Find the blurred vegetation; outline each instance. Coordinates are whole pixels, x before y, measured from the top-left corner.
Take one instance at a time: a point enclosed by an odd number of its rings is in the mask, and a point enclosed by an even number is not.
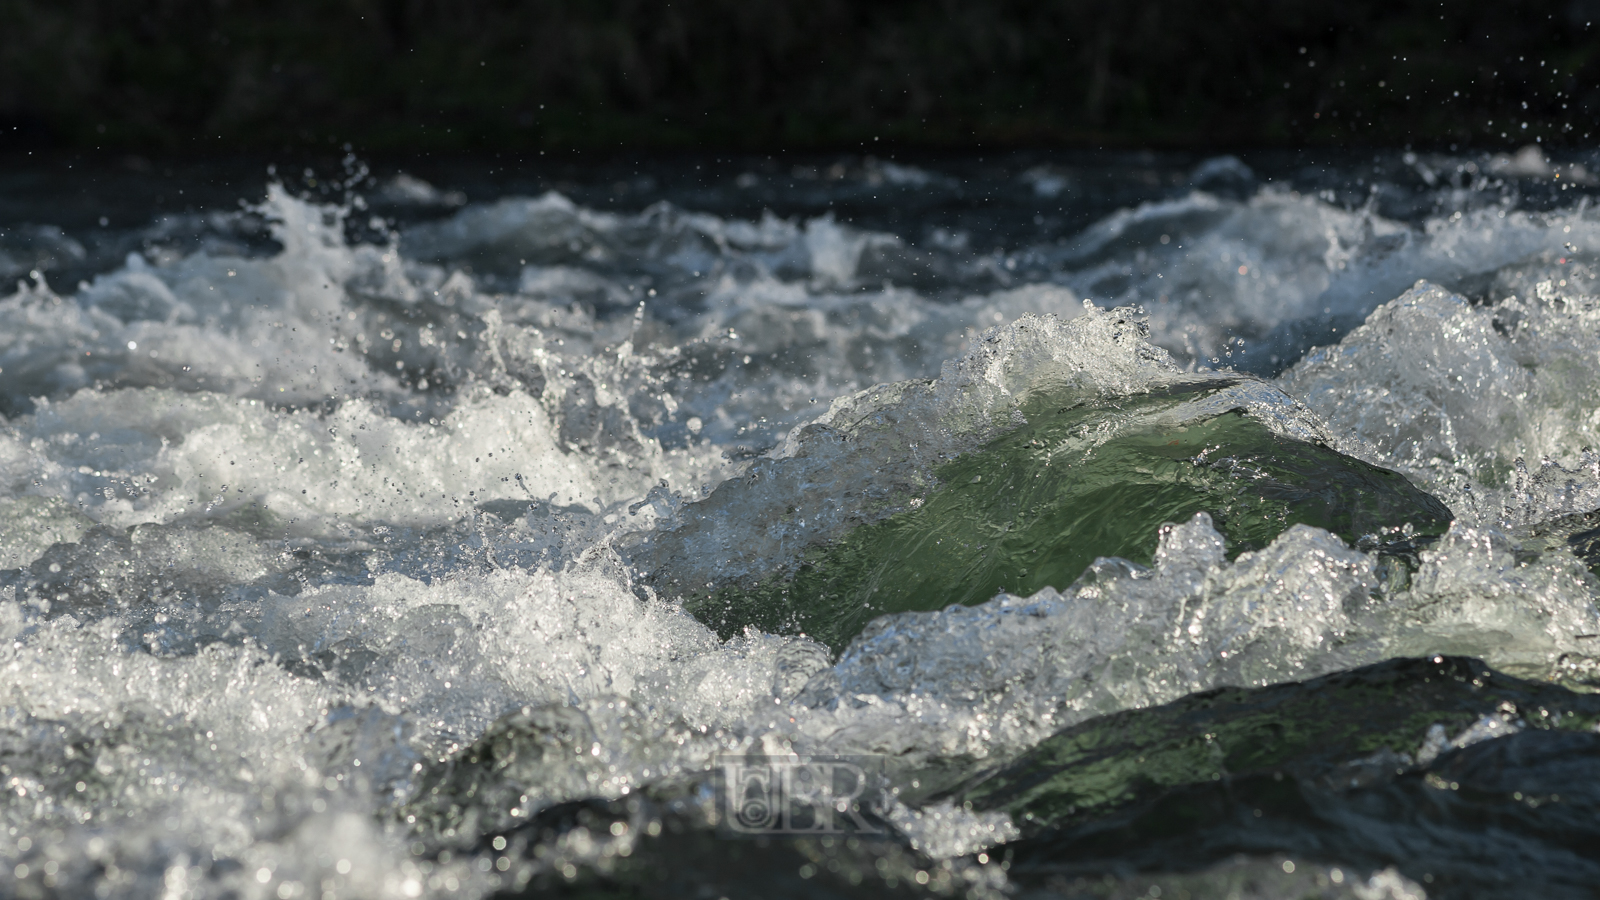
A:
[[[361,151],[573,148],[796,150],[883,145],[962,148],[1020,145],[1081,147],[1352,144],[1589,144],[1600,101],[1600,0],[1406,2],[1275,0],[1077,0],[526,0],[0,0],[0,143],[64,147],[208,152],[352,143]]]

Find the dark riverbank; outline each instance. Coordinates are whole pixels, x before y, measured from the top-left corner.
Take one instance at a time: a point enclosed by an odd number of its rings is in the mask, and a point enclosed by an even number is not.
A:
[[[618,0],[448,4],[423,0],[345,0],[323,4],[193,0],[131,5],[103,0],[0,0],[0,148],[109,149],[147,153],[284,152],[352,143],[359,152],[720,149],[751,151],[1044,147],[1447,146],[1587,145],[1600,100],[1600,5],[1593,2],[1317,3],[1300,0],[1206,3],[847,2],[843,0],[694,0],[652,5]]]

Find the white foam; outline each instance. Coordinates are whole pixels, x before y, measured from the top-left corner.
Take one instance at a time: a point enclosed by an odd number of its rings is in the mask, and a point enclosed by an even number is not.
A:
[[[496,498],[535,499],[602,509],[637,494],[649,481],[627,472],[616,473],[559,447],[544,407],[523,393],[502,397],[486,393],[464,402],[440,422],[407,422],[388,416],[369,402],[353,401],[328,412],[275,410],[258,400],[144,387],[111,393],[87,390],[14,421],[3,437],[11,458],[6,479],[20,492],[53,498],[107,524],[122,526],[253,509],[297,533],[335,528],[338,522],[419,524],[452,520],[476,503]]]
[[[1482,308],[1425,281],[1378,309],[1340,344],[1315,351],[1278,379],[1283,388],[1325,418],[1346,451],[1404,471],[1444,498],[1459,515],[1494,525],[1522,524],[1561,514],[1588,511],[1600,505],[1600,474],[1587,450],[1600,445],[1600,368],[1600,311],[1591,298],[1556,293],[1548,280],[1539,283],[1544,296],[1510,300]],[[1538,479],[1519,472],[1522,459],[1547,461]]]

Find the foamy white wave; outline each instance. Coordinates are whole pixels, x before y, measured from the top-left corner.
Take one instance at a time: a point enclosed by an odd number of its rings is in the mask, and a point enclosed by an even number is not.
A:
[[[1370,312],[1422,278],[1471,289],[1530,259],[1564,260],[1546,274],[1566,274],[1569,263],[1600,253],[1600,226],[1586,209],[1532,214],[1477,200],[1415,228],[1382,217],[1372,206],[1348,211],[1297,192],[1267,188],[1243,203],[1198,193],[1182,199],[1152,203],[1115,214],[1061,246],[1035,250],[1046,265],[1068,270],[1056,278],[1087,296],[1144,306],[1150,315],[1153,341],[1197,365],[1228,365],[1269,373],[1294,360],[1306,346],[1336,342]]]
[[[1533,296],[1511,298],[1492,306],[1478,306],[1425,281],[1376,310],[1365,323],[1336,345],[1314,351],[1279,380],[1284,389],[1324,417],[1347,451],[1407,472],[1446,499],[1458,515],[1503,527],[1532,523],[1557,515],[1586,512],[1600,506],[1600,475],[1592,448],[1600,445],[1600,372],[1594,365],[1600,358],[1600,310],[1594,299],[1549,279],[1535,284]],[[1528,460],[1542,469],[1530,477]]]

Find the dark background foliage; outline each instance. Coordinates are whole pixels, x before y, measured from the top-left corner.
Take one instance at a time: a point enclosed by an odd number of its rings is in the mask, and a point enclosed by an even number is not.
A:
[[[1600,100],[1600,0],[1453,0],[1449,3],[1351,0],[644,0],[0,0],[0,141],[8,145],[165,152],[277,151],[350,142],[360,151],[716,148],[758,151],[888,147],[1162,147],[1447,144],[1590,144]]]

